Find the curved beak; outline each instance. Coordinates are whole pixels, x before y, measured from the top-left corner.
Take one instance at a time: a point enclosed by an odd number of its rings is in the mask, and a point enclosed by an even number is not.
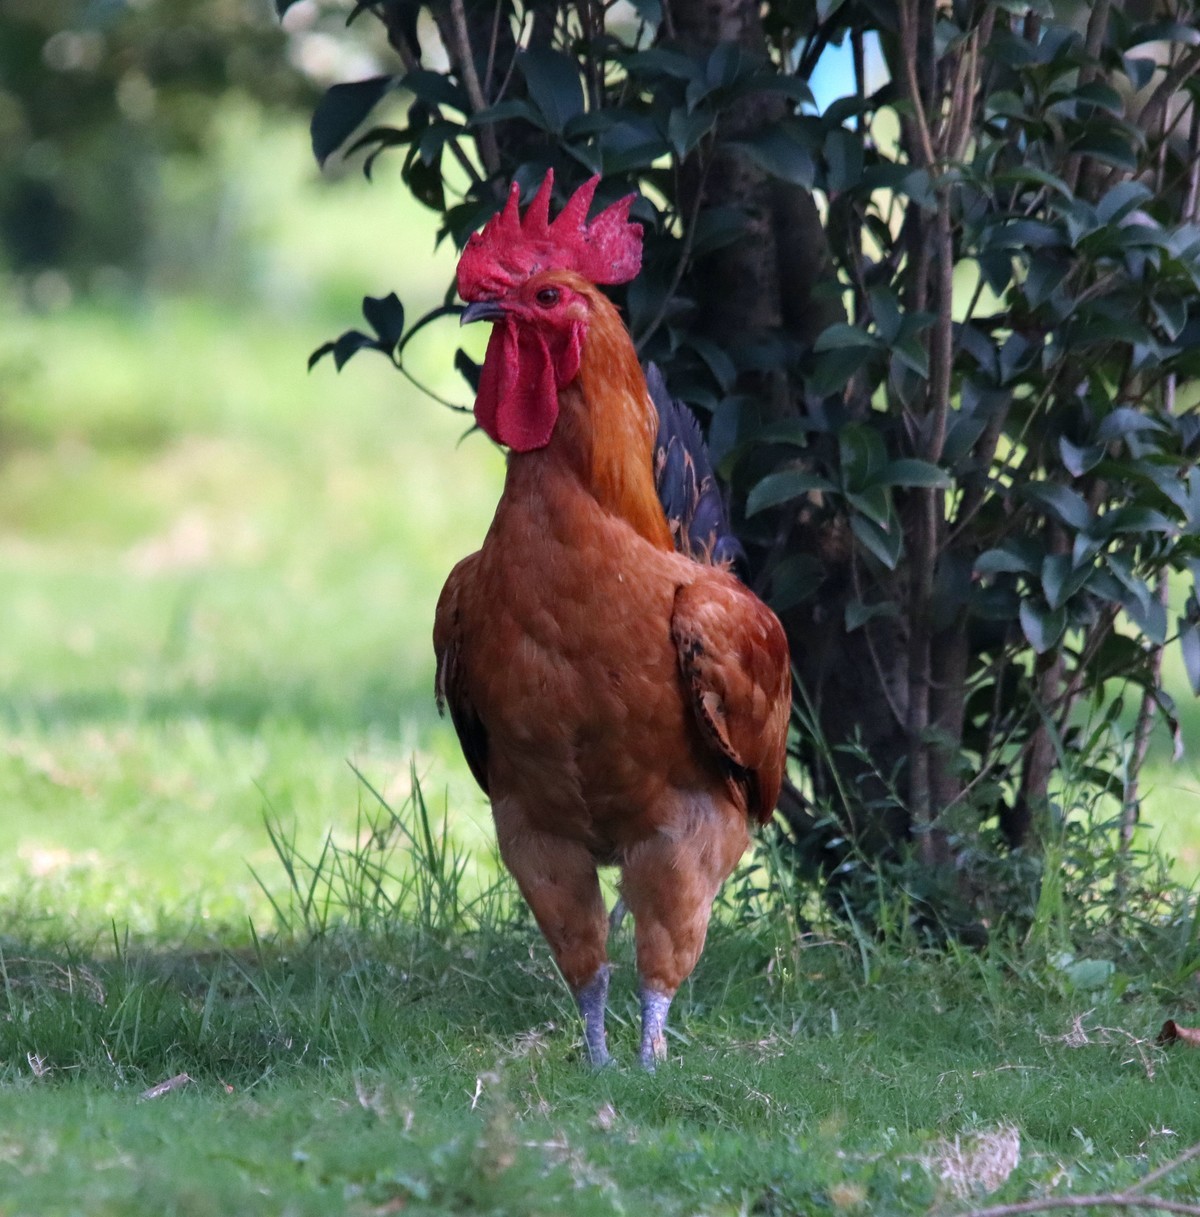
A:
[[[469,303],[460,317],[460,326],[479,321],[493,321],[502,320],[507,314],[504,305],[497,301],[485,300]]]

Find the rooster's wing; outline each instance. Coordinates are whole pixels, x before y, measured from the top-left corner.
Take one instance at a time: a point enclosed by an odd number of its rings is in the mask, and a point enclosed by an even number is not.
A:
[[[744,791],[747,813],[764,822],[770,818],[779,794],[786,757],[786,738],[791,699],[789,655],[786,638],[777,617],[734,578],[714,569],[677,590],[670,627],[686,689],[702,736],[727,765],[732,781]]]

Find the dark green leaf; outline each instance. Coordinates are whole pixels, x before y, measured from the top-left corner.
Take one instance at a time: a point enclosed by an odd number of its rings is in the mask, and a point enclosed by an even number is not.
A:
[[[1175,525],[1159,511],[1145,506],[1130,505],[1113,509],[1098,517],[1094,526],[1094,532],[1105,539],[1121,533],[1138,533],[1151,532],[1170,534],[1176,531]]]
[[[891,499],[886,487],[879,485],[869,485],[858,491],[846,491],[845,496],[848,503],[884,529],[888,528],[894,520],[894,513]]]
[[[818,591],[825,577],[824,568],[820,560],[811,555],[799,554],[786,557],[771,569],[771,588],[769,603],[778,612],[783,612],[809,599]]]
[[[614,106],[603,110],[581,113],[566,124],[563,134],[565,139],[576,140],[605,132],[612,128],[628,121],[631,116],[628,110]]]
[[[873,484],[888,464],[886,446],[877,429],[863,423],[851,422],[842,427],[838,437],[841,477],[844,488],[853,491],[861,490]]]
[[[688,336],[687,344],[698,353],[724,393],[730,392],[737,378],[738,370],[732,358],[719,344],[697,334]]]
[[[835,323],[821,332],[814,345],[814,350],[820,352],[836,349],[853,348],[879,349],[882,345],[877,337],[856,326],[845,323]]]
[[[900,606],[894,601],[884,601],[868,604],[858,600],[847,602],[845,610],[845,629],[848,634],[860,628],[870,620],[883,616],[895,618],[900,616]]]
[[[1066,98],[1077,107],[1095,107],[1117,117],[1121,117],[1124,112],[1124,102],[1120,92],[1101,81],[1094,81],[1073,88]]]
[[[1041,575],[1042,588],[1049,608],[1053,610],[1062,606],[1083,586],[1087,579],[1091,569],[1090,565],[1075,567],[1071,554],[1049,554],[1043,561]]]
[[[851,530],[862,546],[889,570],[894,570],[898,563],[902,551],[903,539],[898,524],[888,532],[863,515],[855,513],[851,517]]]
[[[1035,345],[1019,333],[1011,333],[1004,341],[999,352],[999,377],[1001,384],[1007,385],[1034,363],[1040,352],[1040,345]]]
[[[1168,340],[1173,341],[1178,338],[1188,319],[1188,306],[1186,301],[1178,297],[1168,298],[1153,297],[1150,301],[1151,307]]]
[[[692,237],[692,253],[695,258],[724,248],[741,238],[745,234],[748,217],[744,211],[731,207],[711,207],[702,211],[697,218]]]
[[[995,174],[994,182],[1001,185],[1016,184],[1031,184],[1047,188],[1069,199],[1072,193],[1066,182],[1060,177],[1047,171],[1032,165],[1023,165]]]
[[[698,61],[682,53],[663,48],[651,48],[626,57],[623,61],[627,71],[634,75],[653,77],[665,77],[686,81],[703,78],[705,65],[704,61]]]
[[[333,347],[333,356],[336,367],[339,371],[352,356],[362,349],[379,349],[379,345],[376,340],[358,331],[348,331],[339,337]]]
[[[393,350],[403,334],[405,317],[403,305],[394,292],[383,298],[365,297],[362,306],[364,317],[378,336],[381,349],[388,351]]]
[[[900,333],[903,317],[897,296],[889,287],[881,286],[870,289],[868,296],[876,329],[881,339],[886,343],[893,343]]]
[[[372,145],[376,145],[376,153],[386,147],[399,147],[410,143],[416,134],[409,126],[402,129],[383,126],[378,126],[370,129],[344,149],[344,155],[348,157],[355,152]]]
[[[318,164],[323,166],[328,157],[342,145],[367,117],[376,104],[390,91],[395,88],[397,82],[395,76],[378,76],[361,81],[335,85],[328,89],[318,104],[311,120],[310,129],[312,149]]]
[[[631,7],[635,10],[639,18],[649,26],[656,28],[662,22],[662,8],[660,0],[630,0]]]
[[[843,347],[816,353],[812,361],[808,388],[817,395],[826,395],[840,392],[854,374],[861,372],[875,349],[871,347]]]
[[[446,106],[456,110],[463,115],[470,113],[470,105],[464,89],[443,73],[425,69],[415,69],[403,76],[398,83],[400,88],[408,90],[429,106]]]
[[[325,354],[332,354],[336,368],[340,371],[347,361],[356,353],[364,348],[379,349],[377,340],[357,330],[344,332],[336,341],[325,343],[310,355],[308,365],[310,370]]]
[[[1072,151],[1077,154],[1089,156],[1098,161],[1134,173],[1138,167],[1139,143],[1110,126],[1102,129],[1089,130],[1073,142]]]
[[[1023,99],[1017,94],[1008,90],[998,90],[986,95],[984,99],[986,114],[1022,120],[1028,118],[1028,110]],[[1004,177],[1000,176],[995,180],[1002,181]]]
[[[937,198],[933,186],[933,180],[929,171],[925,169],[915,169],[905,175],[902,185],[903,193],[907,194],[910,199],[924,209],[933,210],[937,204]]]
[[[975,571],[982,575],[1001,573],[1012,573],[1033,574],[1038,568],[1030,555],[1011,543],[1006,545],[988,550],[979,555],[974,564]]]
[[[700,107],[689,113],[685,107],[680,106],[673,109],[669,115],[667,127],[668,139],[677,156],[681,159],[686,158],[701,140],[716,126],[716,113],[706,106]]]
[[[862,176],[864,155],[861,137],[846,129],[838,128],[827,133],[823,150],[827,168],[826,189],[835,192],[842,192],[857,186]]]
[[[440,164],[440,158],[434,163],[428,163],[418,156],[408,161],[403,174],[405,182],[415,198],[429,208],[440,213],[445,211],[445,196]]]
[[[778,125],[745,139],[730,142],[743,151],[759,168],[770,174],[794,185],[812,187],[814,179],[814,163],[810,151],[786,130]]]
[[[1200,45],[1200,30],[1193,26],[1169,20],[1161,20],[1140,25],[1133,30],[1128,40],[1129,46],[1138,46],[1154,42],[1170,42],[1193,46]]]
[[[1157,431],[1163,430],[1163,425],[1155,419],[1129,406],[1119,406],[1110,412],[1104,419],[1097,430],[1095,438],[1098,443],[1105,443],[1132,433],[1150,430]]]
[[[1124,607],[1128,616],[1151,642],[1161,646],[1165,641],[1168,625],[1166,608],[1155,596],[1147,596],[1144,602],[1136,599],[1125,602]]]
[[[546,121],[540,111],[524,99],[505,99],[473,115],[468,122],[471,127],[482,126],[515,118],[520,118],[541,129],[545,129]]]
[[[446,142],[456,138],[466,130],[461,124],[443,120],[433,122],[422,134],[417,144],[418,154],[427,165],[431,165],[439,159]]]
[[[605,141],[602,147],[602,158],[604,175],[618,175],[636,171],[647,170],[659,159],[670,152],[670,145],[663,139],[656,137],[650,140],[636,144],[623,144],[619,145]]]
[[[1003,296],[1013,279],[1013,255],[1008,249],[983,249],[975,256],[981,276],[989,289],[997,296]]]
[[[951,411],[948,421],[945,442],[943,446],[942,459],[949,465],[953,466],[968,456],[976,443],[982,435],[987,425],[986,418],[970,414],[962,410]]]
[[[1031,307],[1036,308],[1046,302],[1063,282],[1072,264],[1066,260],[1044,255],[1031,259],[1024,286],[1026,299]]]
[[[467,382],[473,392],[477,392],[481,371],[481,366],[468,356],[464,350],[458,349],[455,354],[454,361],[454,367]]]
[[[798,77],[778,74],[770,72],[760,72],[754,74],[747,79],[742,87],[747,92],[770,92],[783,94],[796,102],[811,105],[815,104],[811,90],[807,83]]]
[[[1153,58],[1124,55],[1122,59],[1124,70],[1135,90],[1139,91],[1146,87],[1159,67],[1158,62]]]
[[[1059,437],[1059,450],[1065,468],[1075,477],[1080,477],[1093,468],[1102,460],[1105,454],[1105,447],[1100,444],[1083,447],[1076,446],[1064,436]]]
[[[769,422],[755,429],[751,437],[756,444],[770,444],[779,443],[804,447],[808,446],[814,426],[808,419],[790,418]]]
[[[1126,180],[1119,183],[1106,193],[1096,206],[1096,215],[1101,224],[1116,223],[1131,211],[1153,196],[1147,185],[1135,180]]]
[[[717,44],[711,52],[705,65],[705,79],[710,89],[729,89],[738,81],[752,64],[740,47],[734,42],[722,41]]]
[[[1061,247],[1066,244],[1062,230],[1056,225],[1033,219],[1007,220],[987,227],[984,236],[984,247],[991,249],[1012,249],[1021,251],[1046,248]]]
[[[891,348],[891,357],[898,363],[912,372],[922,379],[927,379],[929,375],[929,366],[928,355],[925,348],[916,337],[906,337],[896,341]]]
[[[1066,628],[1067,616],[1065,609],[1061,608],[1052,611],[1029,597],[1020,602],[1019,618],[1023,633],[1030,644],[1038,654],[1043,654],[1053,648],[1059,641]]]
[[[574,58],[560,51],[539,47],[522,51],[518,58],[531,99],[546,121],[547,129],[555,133],[561,133],[568,122],[584,111],[584,98],[578,63]]]
[[[953,484],[949,475],[935,464],[914,458],[900,458],[889,462],[875,479],[878,484],[883,485],[907,487],[948,488]]]
[[[1025,484],[1021,489],[1022,495],[1062,523],[1078,531],[1084,531],[1092,520],[1085,500],[1076,492],[1066,487],[1050,482]]]
[[[770,474],[754,486],[747,497],[746,506],[746,517],[752,516],[767,508],[805,496],[812,492],[830,492],[836,489],[828,479],[804,470],[792,469]]]

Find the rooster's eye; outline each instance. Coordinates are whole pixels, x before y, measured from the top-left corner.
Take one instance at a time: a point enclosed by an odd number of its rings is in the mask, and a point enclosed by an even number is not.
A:
[[[558,303],[560,298],[560,294],[558,289],[551,287],[547,287],[538,291],[536,295],[536,299],[540,306],[548,308],[552,307]]]

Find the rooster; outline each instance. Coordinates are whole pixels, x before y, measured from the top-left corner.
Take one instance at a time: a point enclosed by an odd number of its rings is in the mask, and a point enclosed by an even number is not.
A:
[[[520,888],[578,1005],[591,1064],[606,1064],[607,920],[597,868],[619,867],[621,898],[633,916],[642,1021],[640,1061],[649,1070],[666,1055],[665,1028],[671,1000],[702,954],[713,898],[748,846],[750,823],[771,817],[783,775],[791,673],[784,631],[772,612],[708,553],[679,552],[655,484],[655,461],[682,460],[665,434],[627,329],[598,285],[628,282],[641,270],[641,227],[628,219],[632,194],[587,220],[598,178],[580,188],[551,223],[552,174],[548,174],[522,218],[515,182],[503,210],[468,241],[457,268],[458,291],[467,304],[461,322],[493,322],[473,412],[481,429],[509,450],[504,490],[482,548],[455,566],[438,601],[434,630],[439,708],[448,707],[471,772],[490,799],[501,857]]]

